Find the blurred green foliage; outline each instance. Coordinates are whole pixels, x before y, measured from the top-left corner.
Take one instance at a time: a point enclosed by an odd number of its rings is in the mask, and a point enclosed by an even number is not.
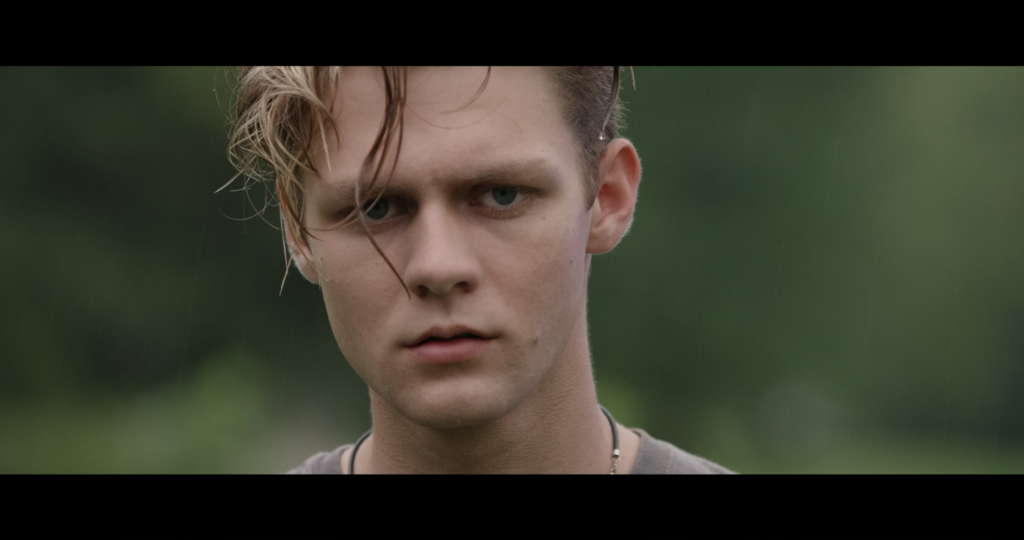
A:
[[[1021,472],[1024,463],[1024,226],[1024,68],[644,68],[640,67],[634,91],[626,73],[627,136],[636,144],[644,165],[639,205],[630,234],[613,253],[595,258],[590,283],[591,337],[600,399],[619,419],[742,472]],[[0,216],[0,472],[232,472],[285,470],[311,454],[350,441],[370,425],[365,387],[345,362],[333,340],[319,292],[294,272],[278,297],[284,263],[279,232],[256,218],[247,196],[261,207],[264,192],[212,193],[234,175],[225,155],[231,102],[231,71],[211,68],[1,68],[0,78],[0,160],[6,179]]]

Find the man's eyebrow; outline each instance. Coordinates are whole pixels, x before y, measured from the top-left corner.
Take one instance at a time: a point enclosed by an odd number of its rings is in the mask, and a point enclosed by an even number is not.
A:
[[[506,179],[519,179],[527,177],[532,177],[549,175],[551,170],[546,161],[541,159],[537,159],[525,162],[509,162],[481,168],[463,176],[464,181],[481,182],[500,181]]]
[[[488,165],[451,173],[443,183],[461,186],[488,183],[499,183],[548,176],[552,175],[552,169],[544,159],[537,159],[524,162],[516,161]],[[355,204],[355,176],[347,176],[328,183],[321,183],[317,194],[319,198],[335,203]],[[372,192],[363,191],[362,196],[365,202],[370,196],[375,196],[379,193],[395,195],[411,192],[410,185],[416,181],[396,174],[385,186],[385,178],[378,178]]]

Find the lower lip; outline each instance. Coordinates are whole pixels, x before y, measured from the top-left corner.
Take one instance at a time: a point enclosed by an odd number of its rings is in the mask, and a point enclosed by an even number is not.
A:
[[[443,364],[461,362],[472,358],[491,341],[491,339],[475,338],[459,338],[448,340],[431,340],[418,345],[407,348],[413,356],[424,363],[433,364]]]

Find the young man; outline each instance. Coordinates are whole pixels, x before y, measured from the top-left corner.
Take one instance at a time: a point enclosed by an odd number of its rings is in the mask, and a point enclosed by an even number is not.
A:
[[[237,123],[232,151],[243,174],[256,177],[260,160],[273,168],[290,255],[304,277],[321,287],[330,323],[343,354],[370,389],[373,429],[355,443],[313,456],[292,473],[720,473],[728,470],[635,430],[618,425],[597,402],[587,334],[586,293],[591,255],[609,252],[625,234],[633,218],[641,167],[633,144],[615,136],[619,113],[617,68],[361,68],[255,68],[241,71]]]

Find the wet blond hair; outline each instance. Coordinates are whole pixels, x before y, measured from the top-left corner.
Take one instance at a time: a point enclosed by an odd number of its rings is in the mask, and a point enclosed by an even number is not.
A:
[[[253,205],[260,217],[275,202],[280,206],[282,234],[287,221],[295,225],[301,237],[311,236],[304,223],[304,188],[301,179],[302,172],[317,173],[311,156],[319,149],[327,150],[327,132],[336,130],[333,107],[335,93],[343,71],[338,67],[253,66],[239,68],[236,89],[235,120],[228,147],[229,159],[239,172],[218,192],[243,177],[242,191],[248,196],[251,186],[263,184],[270,194],[263,206]],[[619,98],[619,67],[549,67],[549,74],[560,102],[563,118],[574,133],[578,157],[585,179],[587,206],[591,206],[596,195],[598,170],[601,157],[607,145],[622,129],[623,109]],[[372,192],[386,160],[397,161],[401,146],[406,95],[407,67],[382,67],[385,93],[384,118],[370,151],[364,160],[355,193],[355,210],[345,221],[360,221],[370,241],[409,293],[400,275],[376,243],[365,221],[361,193]],[[285,240],[286,271],[281,288],[293,258]],[[470,103],[483,92],[490,75],[490,67],[486,76]]]

